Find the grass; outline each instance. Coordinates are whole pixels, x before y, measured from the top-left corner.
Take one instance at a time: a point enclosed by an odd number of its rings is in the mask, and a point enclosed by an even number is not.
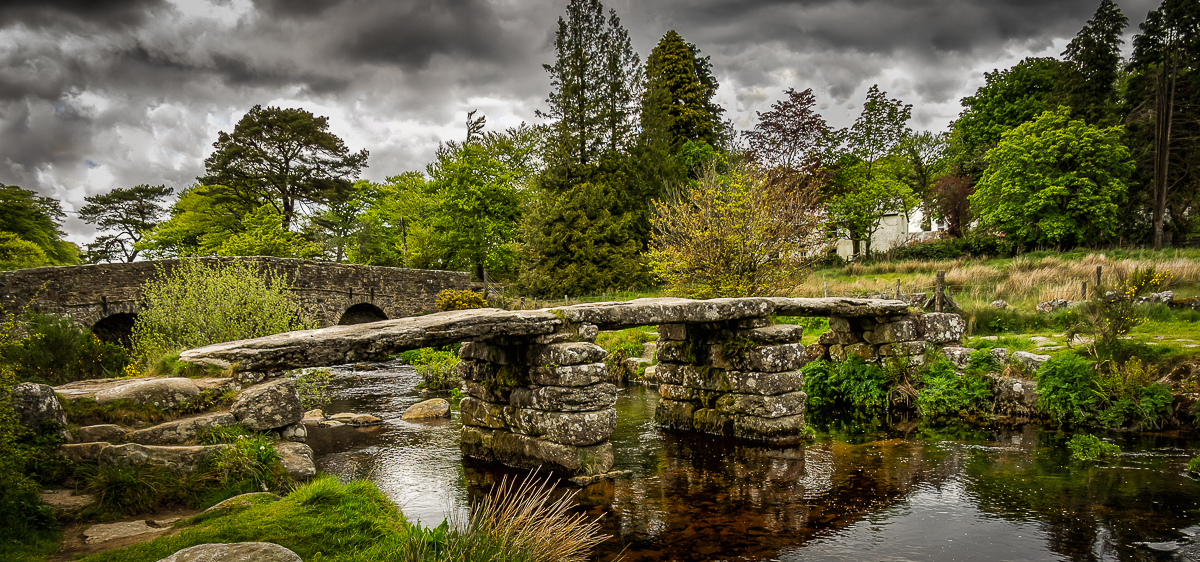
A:
[[[259,504],[226,513],[192,518],[177,535],[83,558],[87,562],[152,562],[197,544],[260,541],[283,545],[308,562],[359,562],[387,560],[470,560],[585,561],[592,547],[604,539],[597,523],[571,511],[573,494],[555,497],[554,489],[547,480],[532,476],[520,482],[501,482],[488,496],[473,506],[468,521],[447,523],[435,528],[424,528],[407,520],[374,484],[362,480],[343,484],[334,477],[324,476],[297,488],[282,500]]]
[[[656,327],[652,326],[643,326],[623,330],[602,332],[597,336],[595,343],[608,352],[605,362],[610,379],[615,381],[627,379],[624,363],[626,359],[633,357],[641,357],[644,352],[644,344],[657,340]]]

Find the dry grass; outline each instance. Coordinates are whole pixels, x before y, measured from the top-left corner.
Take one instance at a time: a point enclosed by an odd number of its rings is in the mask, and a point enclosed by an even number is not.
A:
[[[1014,305],[1031,308],[1038,303],[1054,299],[1079,300],[1082,281],[1093,287],[1096,267],[1102,266],[1102,282],[1106,285],[1118,284],[1128,278],[1135,269],[1153,267],[1160,272],[1171,272],[1172,278],[1162,288],[1187,293],[1200,293],[1200,260],[1168,255],[1146,259],[1110,259],[1105,253],[1097,252],[1078,258],[1019,256],[1007,261],[983,263],[979,260],[912,261],[864,265],[852,264],[838,270],[827,270],[824,276],[811,276],[792,292],[799,296],[823,296],[826,282],[829,282],[829,295],[852,296],[894,292],[896,280],[900,280],[902,293],[933,292],[936,282],[936,271],[945,271],[947,284],[961,304],[971,300],[984,304],[1000,298]]]

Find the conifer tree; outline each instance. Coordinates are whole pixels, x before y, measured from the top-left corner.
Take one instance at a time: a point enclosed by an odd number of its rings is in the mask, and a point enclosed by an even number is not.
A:
[[[657,127],[662,128],[670,146],[676,149],[688,140],[701,141],[715,147],[720,144],[721,123],[720,116],[724,110],[712,100],[718,85],[711,75],[708,57],[700,58],[696,46],[686,43],[675,30],[666,33],[647,58],[645,95],[642,104],[641,122],[644,131],[650,131]]]
[[[1067,46],[1062,54],[1071,66],[1066,78],[1066,88],[1069,101],[1076,114],[1090,124],[1106,124],[1114,119],[1113,108],[1116,97],[1116,84],[1120,59],[1121,34],[1129,22],[1112,0],[1102,0],[1094,15]]]

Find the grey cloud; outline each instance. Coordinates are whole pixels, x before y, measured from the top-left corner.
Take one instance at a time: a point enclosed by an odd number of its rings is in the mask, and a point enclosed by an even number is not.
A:
[[[0,21],[7,24],[20,23],[32,28],[65,28],[78,30],[96,28],[126,28],[139,26],[145,22],[150,12],[165,6],[164,0],[7,0],[0,7]]]

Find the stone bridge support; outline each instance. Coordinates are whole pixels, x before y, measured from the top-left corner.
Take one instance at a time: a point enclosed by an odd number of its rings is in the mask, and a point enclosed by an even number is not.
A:
[[[730,322],[701,324],[667,324],[659,326],[658,366],[655,371],[662,398],[654,411],[657,425],[671,429],[690,430],[774,444],[791,444],[802,440],[807,395],[802,391],[803,377],[798,370],[807,360],[806,349],[799,343],[804,329],[794,325],[774,325],[766,318],[749,318]]]
[[[459,372],[469,395],[459,403],[463,428],[460,444],[464,455],[520,467],[531,468],[546,464],[575,473],[594,474],[609,471],[613,462],[613,448],[608,438],[616,427],[616,387],[606,381],[605,351],[593,342],[599,330],[595,325],[587,324],[547,335],[490,342],[467,342],[460,350]]]

